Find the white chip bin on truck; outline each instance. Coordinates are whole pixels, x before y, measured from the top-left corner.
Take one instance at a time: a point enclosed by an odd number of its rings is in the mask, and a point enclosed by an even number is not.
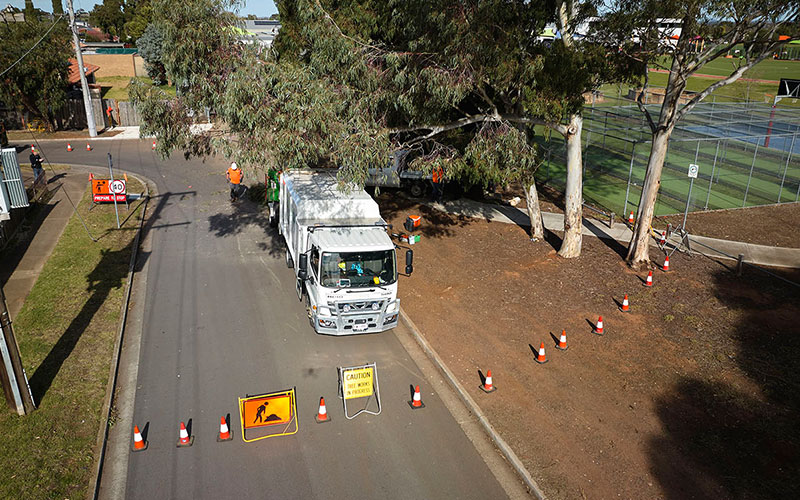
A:
[[[278,230],[286,242],[286,264],[295,270],[298,298],[305,296],[310,320],[317,333],[340,335],[381,332],[397,326],[400,300],[396,298],[398,277],[395,247],[386,230],[388,226],[381,216],[378,205],[365,191],[354,186],[347,192],[340,189],[334,170],[296,170],[282,173],[280,179]],[[406,275],[413,271],[413,253],[409,250],[406,255]]]

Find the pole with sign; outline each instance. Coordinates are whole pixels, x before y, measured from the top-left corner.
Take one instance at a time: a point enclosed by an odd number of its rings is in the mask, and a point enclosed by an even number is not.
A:
[[[690,183],[689,190],[687,197],[687,202],[683,219],[682,228],[685,229],[691,198],[694,180],[698,177],[699,166],[695,164],[690,164],[689,167],[688,174],[687,174],[690,179]]]
[[[117,228],[120,229],[120,223],[117,202],[117,194],[113,188],[116,187],[120,187],[114,183],[118,182],[114,180],[112,164],[112,157],[110,153],[108,153],[108,161],[110,178],[109,181],[109,191],[112,195],[114,203],[117,223]],[[123,192],[124,190],[124,183],[123,185]]]

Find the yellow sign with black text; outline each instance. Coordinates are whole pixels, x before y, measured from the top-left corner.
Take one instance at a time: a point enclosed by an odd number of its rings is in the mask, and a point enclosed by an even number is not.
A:
[[[347,370],[343,370],[343,379],[342,384],[344,399],[351,399],[372,396],[374,392],[374,367],[367,367]]]

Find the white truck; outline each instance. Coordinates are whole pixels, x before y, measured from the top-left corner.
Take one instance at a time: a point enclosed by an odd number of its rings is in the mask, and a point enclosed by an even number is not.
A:
[[[381,332],[397,326],[400,302],[397,298],[397,283],[398,277],[395,246],[386,231],[388,226],[381,216],[378,205],[365,191],[354,186],[347,192],[340,189],[334,170],[296,170],[282,173],[280,177],[278,231],[285,239],[287,267],[295,269],[297,295],[301,299],[305,295],[309,318],[316,332],[321,334],[340,335]],[[413,252],[409,249],[406,253],[406,274],[413,272]]]

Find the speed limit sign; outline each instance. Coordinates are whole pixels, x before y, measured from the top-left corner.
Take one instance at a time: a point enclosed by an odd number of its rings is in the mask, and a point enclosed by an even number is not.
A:
[[[117,194],[121,194],[125,193],[126,187],[126,183],[122,180],[113,180],[109,185],[109,189],[111,193]]]

